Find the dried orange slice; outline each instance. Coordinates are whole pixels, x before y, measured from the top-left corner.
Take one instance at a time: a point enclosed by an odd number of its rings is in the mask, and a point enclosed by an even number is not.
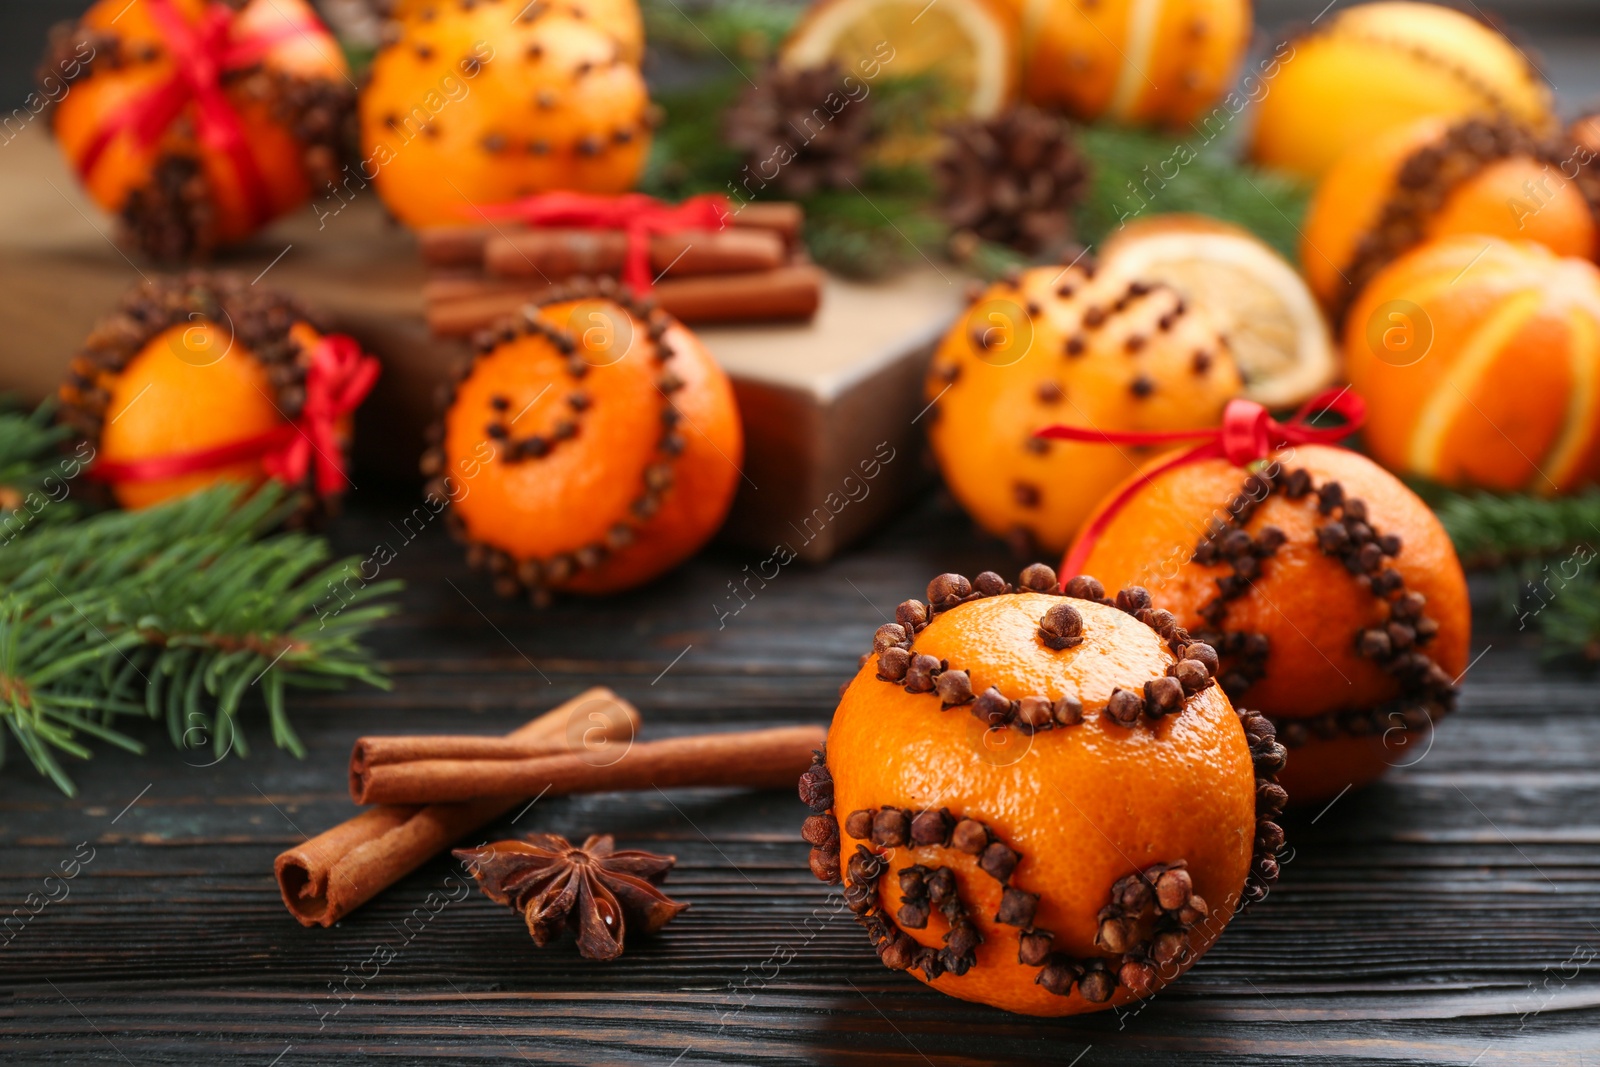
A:
[[[1208,310],[1226,336],[1245,383],[1245,395],[1271,408],[1293,407],[1307,399],[1334,380],[1337,368],[1328,328],[1305,281],[1285,259],[1249,232],[1202,216],[1166,215],[1131,224],[1120,231],[1103,249],[1102,267],[1110,272],[1168,284]]]
[[[924,124],[932,131],[959,117],[991,118],[1014,98],[1018,69],[1013,23],[989,0],[823,0],[810,8],[780,49],[779,61],[788,68],[801,69],[837,64],[843,74],[867,86],[884,78],[899,81],[933,78],[941,86]]]

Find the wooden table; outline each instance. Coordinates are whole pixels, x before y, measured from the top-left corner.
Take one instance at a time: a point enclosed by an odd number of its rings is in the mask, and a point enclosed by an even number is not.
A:
[[[401,549],[392,571],[409,581],[403,612],[372,639],[393,670],[395,689],[296,699],[293,717],[311,752],[301,761],[272,749],[257,716],[249,759],[190,767],[152,724],[144,760],[103,748],[79,774],[82,796],[66,801],[24,765],[6,766],[0,787],[0,919],[76,852],[94,859],[0,949],[0,1061],[11,1063],[194,1063],[290,1067],[357,1060],[630,1064],[1290,1063],[1596,1065],[1600,1055],[1600,703],[1589,680],[1540,671],[1533,643],[1502,626],[1483,622],[1461,708],[1418,764],[1289,822],[1293,854],[1270,900],[1238,921],[1186,978],[1133,1013],[1054,1021],[1016,1017],[949,999],[879,965],[862,932],[808,873],[796,796],[691,791],[539,801],[514,827],[578,835],[598,829],[680,858],[668,888],[694,906],[657,938],[630,943],[626,958],[604,966],[580,960],[570,941],[537,951],[515,917],[475,893],[429,916],[423,899],[450,884],[455,866],[439,859],[330,930],[300,928],[283,910],[270,871],[277,851],[348,816],[344,763],[352,739],[364,732],[504,731],[590,684],[610,684],[641,707],[648,737],[737,724],[824,723],[876,624],[938,571],[1016,567],[945,502],[930,498],[897,525],[823,569],[788,568],[719,630],[727,584],[753,556],[713,550],[651,588],[610,601],[561,603],[545,613],[497,601],[436,528]],[[341,548],[358,553],[389,539],[412,501],[367,487],[332,531]],[[386,966],[371,963],[380,945],[395,952]]]

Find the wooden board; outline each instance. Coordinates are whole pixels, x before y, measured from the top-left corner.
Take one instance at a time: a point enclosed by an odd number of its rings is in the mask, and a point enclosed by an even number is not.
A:
[[[1600,1051],[1600,707],[1592,679],[1540,671],[1530,637],[1482,618],[1461,707],[1417,766],[1288,821],[1293,856],[1271,898],[1232,925],[1192,973],[1133,1013],[1054,1021],[1016,1017],[949,999],[880,966],[860,930],[807,872],[799,802],[789,793],[730,795],[699,791],[545,800],[494,831],[616,832],[624,844],[677,854],[669,889],[693,905],[682,918],[611,965],[582,962],[569,942],[538,951],[514,916],[474,894],[427,916],[428,893],[456,894],[452,865],[437,860],[331,930],[303,930],[283,911],[270,871],[277,851],[348,816],[343,765],[352,739],[364,732],[504,731],[590,684],[610,684],[641,707],[648,737],[733,725],[824,723],[876,625],[941,570],[1015,569],[1002,548],[936,497],[826,568],[787,568],[721,627],[714,609],[751,555],[717,549],[650,587],[611,601],[563,601],[545,613],[496,600],[435,527],[403,545],[394,528],[414,502],[364,485],[332,532],[341,549],[365,554],[380,540],[398,549],[389,573],[408,580],[404,611],[373,639],[394,670],[395,690],[294,697],[291,714],[311,752],[302,762],[270,748],[259,710],[249,718],[250,758],[189,767],[154,726],[140,731],[153,753],[143,760],[102,748],[80,775],[82,797],[66,801],[24,765],[0,772],[0,916],[43,889],[45,876],[86,842],[95,858],[0,950],[0,1061],[8,1063],[270,1065],[394,1063],[969,1065],[973,1064],[1464,1065],[1591,1067]],[[379,945],[397,954],[373,973]]]
[[[697,331],[734,381],[748,440],[745,475],[724,538],[770,552],[781,542],[805,561],[820,562],[889,515],[928,480],[921,466],[921,379],[931,347],[962,306],[963,282],[951,269],[930,266],[885,283],[868,285],[827,278],[820,311],[811,323],[705,327]],[[356,473],[416,484],[426,425],[436,417],[435,390],[468,349],[462,341],[433,339],[423,322],[423,269],[411,234],[388,221],[370,189],[344,200],[328,198],[279,222],[215,264],[303,298],[382,359],[384,375],[357,420]],[[124,294],[156,270],[113,244],[114,223],[83,195],[39,122],[7,144],[0,174],[0,345],[0,387],[33,400],[53,392],[88,331]],[[894,455],[893,475],[860,490],[861,464]]]

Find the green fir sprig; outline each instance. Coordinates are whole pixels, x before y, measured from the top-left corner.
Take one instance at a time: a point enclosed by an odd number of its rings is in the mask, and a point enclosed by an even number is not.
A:
[[[731,63],[747,71],[770,56],[807,7],[804,0],[718,0],[713,4],[702,0],[643,0],[640,6],[647,40],[652,50],[664,49],[692,59]]]
[[[80,474],[89,455],[87,443],[68,456],[61,453],[61,446],[71,435],[70,428],[54,423],[54,405],[48,402],[29,412],[0,401],[0,549],[39,522],[68,520],[77,516],[80,509],[71,498],[70,482]]]
[[[1462,493],[1438,491],[1428,494],[1460,557],[1469,569],[1492,568],[1519,561],[1561,555],[1582,546],[1600,545],[1600,489],[1590,489],[1574,496],[1545,498],[1520,494]]]
[[[239,486],[221,486],[144,510],[105,512],[74,523],[41,526],[0,550],[0,711],[10,736],[38,770],[71,796],[76,790],[56,755],[90,756],[84,739],[96,739],[139,753],[143,746],[116,726],[126,715],[164,719],[174,745],[184,750],[210,749],[214,760],[249,748],[236,720],[247,699],[259,690],[276,744],[299,755],[305,751],[288,720],[285,695],[288,688],[339,688],[354,681],[387,689],[388,679],[358,640],[365,628],[394,610],[383,598],[399,589],[397,581],[376,582],[346,593],[338,611],[318,611],[331,582],[345,575],[353,561],[330,562],[330,548],[320,536],[276,531],[297,501],[272,482],[251,494]]]
[[[1245,228],[1293,259],[1308,192],[1302,184],[1232,162],[1218,142],[1192,149],[1182,136],[1108,126],[1080,127],[1077,142],[1089,164],[1090,186],[1075,218],[1078,240],[1095,249],[1127,222],[1169,212],[1201,212]],[[833,271],[851,277],[877,278],[946,255],[951,231],[940,216],[931,168],[924,164],[881,165],[869,161],[859,187],[819,191],[801,201],[807,215],[803,235],[812,259]],[[743,73],[730,69],[687,87],[657,90],[654,97],[667,116],[655,139],[640,189],[671,200],[707,191],[737,197],[778,195],[740,184],[743,159],[723,138],[723,113],[759,72]],[[881,135],[904,136],[908,115],[939,86],[924,79],[885,78],[874,84],[867,102]],[[985,244],[963,257],[974,273],[989,277],[1024,261],[1008,249]]]
[[[1127,222],[1173,212],[1201,213],[1249,230],[1293,262],[1298,259],[1299,227],[1307,206],[1309,190],[1302,182],[1233,161],[1224,141],[1207,142],[1200,133],[1173,134],[1101,124],[1079,128],[1078,145],[1089,163],[1090,187],[1077,215],[1078,238],[1095,248]]]
[[[1520,631],[1534,626],[1543,638],[1542,656],[1547,660],[1600,664],[1600,513],[1600,490],[1592,489],[1570,497],[1548,498],[1522,494],[1458,493],[1423,485],[1422,490],[1434,508],[1467,569],[1494,572],[1500,586],[1496,601]]]

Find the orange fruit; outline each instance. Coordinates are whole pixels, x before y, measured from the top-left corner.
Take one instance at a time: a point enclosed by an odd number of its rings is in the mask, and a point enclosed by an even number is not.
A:
[[[81,172],[88,193],[106,210],[121,216],[138,246],[153,258],[169,260],[206,257],[216,246],[239,242],[273,219],[306,203],[314,188],[336,179],[344,118],[355,96],[341,49],[305,0],[251,0],[232,17],[232,40],[266,39],[269,43],[258,64],[224,74],[224,90],[251,165],[241,165],[231,153],[196,134],[197,106],[191,99],[155,141],[145,145],[127,128],[102,141],[115,115],[171,81],[176,66],[151,0],[99,0],[70,32],[52,41],[53,53],[80,54],[85,46],[93,49],[81,75],[61,98],[52,115],[53,132],[68,161]],[[159,0],[192,26],[218,7],[200,0]]]
[[[642,16],[637,0],[538,0],[541,6],[585,21],[616,39],[625,61],[637,64],[642,58],[644,46],[644,30]],[[460,4],[460,0],[399,0],[390,6],[390,16],[400,19],[416,19],[430,21],[439,17],[440,13]],[[528,1],[514,4],[509,0],[503,9],[510,15],[518,14]]]
[[[1110,0],[1100,3],[1069,4],[1046,0],[1006,0],[1020,26],[1024,95],[1035,104],[1060,107],[1085,120],[1105,119],[1125,123],[1161,123],[1176,126],[1191,122],[1230,89],[1252,32],[1250,0]]]
[[[359,105],[364,177],[373,181],[386,206],[409,226],[465,224],[481,220],[478,209],[557,188],[616,194],[632,188],[644,164],[650,143],[650,104],[643,78],[612,35],[583,18],[549,5],[492,0],[470,5],[438,5],[432,19],[419,15],[400,21],[397,38],[378,52]]]
[[[1208,311],[1226,335],[1245,384],[1244,396],[1268,407],[1292,409],[1331,383],[1337,372],[1333,344],[1326,325],[1304,280],[1285,259],[1250,232],[1205,216],[1164,213],[1136,221],[1119,228],[1102,246],[1101,259],[1104,266],[1169,286]]]
[[[73,361],[61,391],[62,417],[95,445],[97,463],[124,464],[182,455],[245,441],[276,429],[300,414],[310,353],[322,335],[299,304],[231,275],[192,274],[183,278],[163,278],[131,290],[118,311],[98,325]],[[112,481],[114,496],[123,507],[144,507],[226,480],[258,482],[265,477],[260,459],[252,459],[165,478]],[[348,418],[339,429],[348,439]]]
[[[1322,180],[1311,203],[1302,233],[1301,261],[1318,297],[1334,315],[1341,315],[1366,283],[1392,259],[1427,239],[1472,233],[1535,241],[1560,254],[1594,258],[1600,236],[1595,210],[1600,207],[1600,189],[1568,178],[1578,169],[1556,142],[1544,142],[1505,120],[1466,119],[1458,122],[1432,116],[1389,131],[1366,144],[1353,147]],[[1586,188],[1594,190],[1595,200],[1585,195]]]
[[[1568,171],[1573,163],[1580,168],[1589,168],[1600,154],[1600,113],[1590,113],[1578,117],[1569,125],[1563,142],[1570,145]],[[1592,174],[1592,168],[1587,172]]]
[[[1113,602],[1096,583],[1077,581],[1061,594],[1053,570],[1037,563],[1024,570],[1015,589],[996,574],[942,575],[929,585],[928,602],[906,601],[874,637],[874,651],[843,690],[820,760],[801,778],[801,797],[816,812],[802,828],[819,878],[845,882],[845,902],[866,927],[883,961],[955,997],[1034,1015],[1069,1015],[1128,1004],[1174,980],[1207,950],[1242,904],[1267,895],[1283,833],[1273,820],[1285,797],[1271,777],[1285,757],[1264,718],[1237,714],[1211,676],[1212,650],[1193,643],[1141,590],[1123,590]]]
[[[1423,117],[1507,116],[1541,134],[1554,133],[1553,96],[1542,76],[1517,47],[1490,27],[1468,15],[1436,4],[1389,0],[1330,11],[1311,32],[1295,40],[1258,103],[1251,155],[1257,162],[1314,179],[1327,172],[1345,152],[1365,144],[1383,132]]]
[[[1365,439],[1373,455],[1392,469],[1450,485],[1547,494],[1567,492],[1593,481],[1600,472],[1600,270],[1586,260],[1559,256],[1540,244],[1464,234],[1427,243],[1391,263],[1374,277],[1351,307],[1344,342],[1346,370],[1353,387],[1368,400],[1369,416]]]
[[[489,569],[502,596],[526,592],[542,604],[555,589],[602,594],[642,584],[678,564],[706,543],[724,519],[741,476],[742,432],[730,382],[695,335],[665,313],[635,303],[610,283],[592,289],[576,283],[479,338],[478,353],[455,387],[435,446],[422,459],[431,501],[451,508],[452,524],[469,544],[469,561]]]
[[[1252,474],[1214,458],[1154,474],[1109,520],[1081,565],[1108,584],[1140,583],[1194,635],[1221,653],[1221,682],[1236,705],[1266,713],[1292,754],[1282,781],[1296,802],[1318,800],[1412,760],[1430,739],[1430,722],[1454,706],[1454,682],[1467,665],[1471,618],[1464,576],[1452,543],[1432,511],[1400,481],[1360,454],[1310,443],[1276,452]]]
[[[1034,438],[1034,432],[1055,422],[1119,430],[1204,428],[1218,423],[1225,402],[1240,392],[1241,380],[1228,346],[1206,309],[1166,288],[1116,271],[1083,265],[1038,267],[990,287],[953,326],[936,350],[925,385],[930,442],[950,491],[981,526],[996,534],[1059,552],[1100,497],[1138,465],[1139,450]]]

